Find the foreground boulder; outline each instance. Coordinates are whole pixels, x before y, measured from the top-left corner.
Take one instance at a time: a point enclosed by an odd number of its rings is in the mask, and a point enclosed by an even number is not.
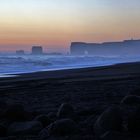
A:
[[[139,108],[135,111],[134,111],[132,115],[128,117],[127,124],[128,131],[132,133],[136,133],[139,134],[140,132],[140,108]]]
[[[32,134],[36,134],[43,128],[41,123],[37,121],[31,121],[27,122],[16,122],[11,124],[8,129],[8,134],[11,135],[25,135]]]
[[[57,115],[58,118],[73,118],[75,113],[73,106],[72,106],[69,104],[65,103],[61,105],[58,110]]]
[[[133,95],[138,95],[139,97],[140,93],[140,88],[136,88],[138,89],[132,89],[134,90],[130,93]]]
[[[107,132],[108,131],[121,131],[122,129],[122,118],[121,114],[120,109],[119,107],[111,107],[109,108],[102,113],[96,121],[94,126],[94,130],[96,134],[100,136],[101,135]]]
[[[34,120],[34,121],[38,121],[42,123],[43,127],[46,127],[47,126],[52,122],[50,118],[48,117],[50,116],[44,115],[41,115],[37,116]]]
[[[4,125],[0,124],[0,137],[2,137],[6,136],[7,132],[7,129]]]
[[[4,101],[0,100],[0,118],[3,118],[3,113],[4,115],[5,110],[7,107],[7,103]]]
[[[131,105],[129,106],[134,105],[140,105],[140,97],[135,95],[130,95],[125,97],[124,97],[121,102],[121,104],[127,105]]]
[[[69,135],[74,134],[77,132],[78,132],[78,128],[74,121],[69,119],[64,119],[56,121],[49,126],[43,130],[42,131],[40,134],[40,136],[44,138],[44,137],[48,137],[48,135],[51,136],[65,136]]]
[[[48,139],[50,137],[47,126],[46,128],[42,129],[39,134],[39,138],[42,140]]]
[[[92,135],[86,135],[78,134],[80,135],[75,135],[71,136],[68,138],[66,139],[69,140],[95,140],[94,136]]]
[[[0,109],[6,108],[8,106],[7,102],[0,99]]]
[[[100,140],[129,140],[129,136],[125,135],[115,131],[109,131],[107,132],[100,137]]]

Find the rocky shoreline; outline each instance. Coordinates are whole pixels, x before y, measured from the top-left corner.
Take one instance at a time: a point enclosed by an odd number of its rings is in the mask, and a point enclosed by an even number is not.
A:
[[[119,105],[114,105],[105,109],[99,116],[98,113],[91,110],[83,110],[79,112],[76,112],[73,106],[67,103],[63,103],[58,109],[56,113],[51,112],[47,114],[43,114],[36,112],[29,112],[20,104],[8,104],[4,102],[0,102],[0,131],[0,136],[2,140],[28,139],[47,140],[45,139],[52,140],[60,140],[58,139],[67,140],[113,140],[111,139],[120,140],[138,140],[140,137],[139,133],[140,131],[140,97],[135,95],[130,95],[123,98]],[[90,113],[91,115],[87,117]]]
[[[18,77],[4,78],[0,79],[0,140],[139,140],[140,138],[139,131],[140,133],[140,95],[139,97],[140,89],[140,63],[130,63],[128,64],[123,64],[99,68],[90,68],[84,69],[63,71],[38,73],[23,75]]]

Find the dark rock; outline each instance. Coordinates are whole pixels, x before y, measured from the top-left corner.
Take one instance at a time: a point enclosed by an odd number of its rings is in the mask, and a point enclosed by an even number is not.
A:
[[[37,121],[30,121],[28,122],[16,122],[11,124],[8,129],[8,134],[11,135],[23,135],[34,134],[38,134],[39,130],[40,132],[43,127],[41,123]]]
[[[132,90],[131,95],[138,95],[139,97],[140,93],[140,88],[136,88],[138,89],[133,89],[133,92]]]
[[[131,95],[124,97],[121,102],[121,104],[130,105],[140,105],[140,97],[135,95]]]
[[[128,131],[130,131],[132,133],[140,133],[140,108],[138,108],[132,115],[128,117],[127,125]]]
[[[39,136],[40,139],[43,140],[50,138],[49,137],[49,133],[47,128],[44,128],[44,129],[40,131]]]
[[[94,132],[93,127],[93,123],[94,125],[97,119],[97,116],[93,115],[89,117],[83,121],[80,122],[80,129],[84,131],[81,133],[92,134],[93,134],[93,130]]]
[[[6,102],[7,101],[0,100],[0,109],[6,108],[8,105]]]
[[[51,120],[52,121],[56,121],[57,119],[56,113],[52,112],[48,113],[47,115]]]
[[[94,107],[93,109],[91,108],[87,109],[84,109],[78,112],[77,111],[77,115],[82,116],[90,116],[96,113]]]
[[[122,129],[122,118],[120,110],[120,108],[118,107],[113,106],[115,107],[111,107],[104,111],[99,117],[96,121],[94,127],[94,132],[98,135],[100,136],[108,131],[121,131]]]
[[[32,114],[33,118],[34,118],[42,114],[40,111],[31,111],[30,113]]]
[[[118,132],[114,131],[109,131],[107,132],[100,137],[100,140],[129,140],[129,137],[122,134]]]
[[[7,132],[7,129],[4,125],[0,124],[0,137],[2,137],[6,136]]]
[[[93,135],[72,135],[74,136],[70,136],[67,140],[94,140],[95,139]]]
[[[69,140],[68,137],[69,136],[58,137],[52,136],[46,139],[40,139],[43,140]]]
[[[58,118],[73,118],[75,114],[74,108],[69,104],[65,103],[61,105],[58,110],[57,115]]]
[[[0,100],[0,118],[2,118],[6,108],[7,108],[7,103],[4,101]]]
[[[30,116],[27,111],[25,111],[23,106],[20,104],[12,104],[14,105],[10,105],[9,108],[8,106],[3,115],[4,117],[5,118],[12,121],[23,121],[29,119]]]
[[[34,120],[34,121],[38,121],[42,123],[43,127],[46,127],[47,126],[52,122],[50,118],[46,115],[41,115],[37,116]]]
[[[6,137],[2,137],[0,140],[16,140],[17,139],[16,136],[10,136]]]
[[[70,119],[64,119],[56,121],[55,122],[50,125],[49,125],[47,129],[49,130],[45,132],[47,132],[47,136],[49,133],[49,135],[60,136],[64,136],[74,134],[79,131],[78,127],[74,121]]]

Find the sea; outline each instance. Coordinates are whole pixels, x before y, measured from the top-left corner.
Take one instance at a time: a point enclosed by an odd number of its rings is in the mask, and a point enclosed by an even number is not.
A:
[[[71,69],[79,68],[92,67],[106,66],[120,63],[135,62],[139,62],[140,60],[140,56],[86,56],[88,55],[81,56],[63,55],[24,55],[18,56],[20,55],[6,54],[0,54],[0,77],[6,77],[23,73],[29,73],[41,71],[50,71],[54,70]]]

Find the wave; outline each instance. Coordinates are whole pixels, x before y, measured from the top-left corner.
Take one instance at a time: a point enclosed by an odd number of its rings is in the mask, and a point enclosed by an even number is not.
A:
[[[25,55],[21,56],[13,55],[7,55],[3,56],[4,55],[0,56],[0,74],[6,74],[25,73],[39,71],[45,71],[50,70],[75,68],[88,67],[92,67],[109,65],[116,64],[116,63],[133,62],[140,61],[140,57],[133,57],[111,56],[107,56],[109,57],[103,56],[62,56],[49,56],[45,55],[39,56]]]

